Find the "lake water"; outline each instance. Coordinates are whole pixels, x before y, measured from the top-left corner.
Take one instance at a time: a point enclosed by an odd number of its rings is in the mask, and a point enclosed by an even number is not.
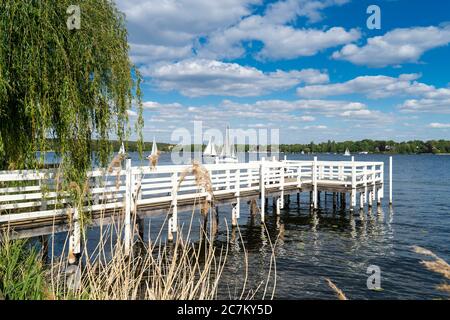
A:
[[[292,195],[290,206],[285,208],[278,217],[274,214],[271,203],[266,212],[266,230],[259,224],[259,218],[252,220],[246,202],[242,203],[239,227],[245,247],[248,252],[248,288],[254,288],[265,281],[269,267],[271,251],[270,243],[278,239],[275,249],[276,257],[276,299],[335,299],[334,294],[323,279],[329,278],[351,299],[431,299],[448,298],[445,294],[437,290],[436,286],[444,282],[443,278],[425,269],[420,263],[422,257],[412,251],[411,246],[416,245],[429,249],[450,262],[450,156],[422,155],[394,155],[393,185],[394,205],[389,209],[388,200],[388,180],[385,184],[385,197],[381,208],[374,207],[371,212],[366,208],[364,212],[334,211],[331,196],[326,203],[323,195],[319,211],[315,213],[309,210],[309,193],[303,193],[298,207],[296,197]],[[244,282],[245,266],[243,245],[230,239],[228,260],[219,296],[224,298],[239,296],[238,292]],[[377,265],[381,271],[381,291],[367,290],[367,268],[371,265]],[[220,223],[217,244],[225,244],[228,238],[239,234],[228,235],[223,220],[231,217],[231,207],[219,206]],[[385,178],[388,179],[388,155],[356,155],[354,160],[385,161]],[[162,218],[156,217],[151,219],[151,230],[146,229],[145,234],[158,231]],[[287,154],[289,160],[312,160],[312,155]],[[348,159],[340,155],[317,155],[319,160],[341,160]],[[189,222],[190,213],[179,214],[180,224]],[[171,162],[169,154],[161,154],[160,164],[167,164]],[[133,165],[139,164],[136,155],[132,155]],[[94,239],[97,233],[94,228],[90,233],[90,238]],[[194,227],[198,226],[199,215],[196,215]],[[255,296],[261,297],[264,285]],[[273,279],[267,290],[272,290]]]

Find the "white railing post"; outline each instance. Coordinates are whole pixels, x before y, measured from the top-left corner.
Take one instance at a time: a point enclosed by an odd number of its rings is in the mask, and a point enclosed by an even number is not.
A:
[[[392,183],[392,174],[393,168],[392,166],[393,160],[392,156],[390,156],[389,161],[389,204],[391,205],[393,203],[393,199],[392,190],[393,190]]]
[[[352,183],[351,198],[351,203],[350,210],[352,210],[353,211],[356,206],[356,163],[354,162],[354,158],[352,155],[352,175],[351,179]]]
[[[373,198],[374,200],[373,193],[373,188],[369,190],[368,197],[368,202],[369,208],[371,208],[373,204]],[[373,183],[374,168],[373,164],[369,166],[371,168],[369,172],[370,172],[371,176],[371,182]],[[366,183],[369,185],[369,181]],[[369,180],[369,178],[367,179]]]
[[[261,223],[264,223],[265,217],[265,176],[264,162],[261,162],[260,165],[260,177],[259,181],[260,185],[260,198],[261,208],[260,212],[261,216]]]
[[[373,170],[373,175],[372,177],[373,181],[372,180],[373,187],[372,198],[372,202],[373,204],[376,200],[377,195],[376,182],[376,174],[377,168],[376,170],[376,165],[374,165],[372,166]]]
[[[363,203],[366,204],[367,202],[367,195],[368,191],[367,182],[368,178],[367,177],[367,165],[364,165],[363,170],[363,180],[364,186]]]
[[[313,205],[314,209],[317,209],[318,207],[318,194],[317,175],[317,157],[314,157],[313,166],[313,173],[312,177],[313,183]]]
[[[125,255],[129,255],[131,247],[131,219],[132,197],[132,178],[131,163],[131,159],[126,159],[126,179],[125,201],[124,236],[124,245]]]
[[[281,193],[280,200],[281,198],[280,205],[280,209],[283,209],[284,207],[284,194],[285,176],[284,166],[285,165],[281,164],[280,169],[280,187]]]
[[[378,196],[377,203],[379,205],[381,205],[381,201],[383,197],[384,199],[384,163],[380,164],[380,172],[381,170],[380,177],[381,185],[378,191],[377,196]]]

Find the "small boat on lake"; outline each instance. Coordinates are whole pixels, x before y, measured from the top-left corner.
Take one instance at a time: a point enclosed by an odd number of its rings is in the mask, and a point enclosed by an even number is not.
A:
[[[122,143],[118,153],[120,155],[125,155],[126,153],[123,141]]]
[[[205,149],[203,153],[203,157],[209,157],[213,158],[217,157],[217,153],[215,145],[211,136],[208,143],[208,144]]]
[[[146,157],[149,159],[154,157],[158,155],[158,150],[155,138],[154,136],[153,142],[151,154],[148,156]]]
[[[216,160],[216,163],[237,163],[238,161],[234,144],[230,141],[229,131],[229,127],[227,125],[226,131],[224,144],[220,155]]]
[[[346,148],[344,155],[345,156],[351,156],[351,154],[348,148]]]

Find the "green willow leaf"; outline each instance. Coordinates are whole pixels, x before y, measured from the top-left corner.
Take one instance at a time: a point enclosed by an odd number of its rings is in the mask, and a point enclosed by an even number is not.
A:
[[[63,161],[65,176],[68,182],[74,181],[81,184],[84,180],[85,173],[92,165],[91,150],[95,150],[95,158],[105,167],[112,151],[110,136],[114,135],[119,141],[126,140],[129,134],[127,110],[137,101],[138,117],[135,127],[140,140],[138,150],[142,152],[142,129],[143,125],[140,83],[141,76],[129,59],[129,49],[124,15],[120,13],[113,2],[106,0],[84,0],[79,2],[81,13],[81,28],[77,30],[68,30],[66,23],[68,17],[66,10],[74,2],[70,0],[47,1],[43,0],[1,0],[0,13],[0,169],[34,168],[42,165],[43,157],[36,159],[36,152],[44,150],[54,150]]]

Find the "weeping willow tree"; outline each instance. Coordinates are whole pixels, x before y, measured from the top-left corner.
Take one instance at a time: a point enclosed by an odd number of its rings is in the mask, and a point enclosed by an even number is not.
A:
[[[85,173],[91,166],[93,157],[91,151],[95,139],[95,159],[105,166],[111,154],[110,136],[114,135],[121,141],[126,140],[131,132],[127,111],[135,103],[139,111],[135,127],[140,141],[138,149],[142,151],[142,108],[140,86],[141,77],[129,58],[129,49],[124,15],[119,12],[114,3],[107,0],[79,0],[81,29],[68,30],[67,21],[70,16],[66,11],[76,0],[0,0],[0,168],[20,169],[37,167],[44,161],[43,157],[36,157],[38,151],[53,149],[62,161],[67,181],[81,182]]]

